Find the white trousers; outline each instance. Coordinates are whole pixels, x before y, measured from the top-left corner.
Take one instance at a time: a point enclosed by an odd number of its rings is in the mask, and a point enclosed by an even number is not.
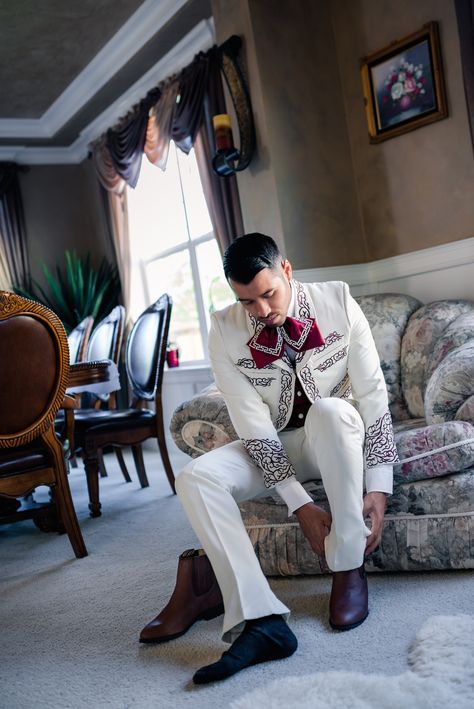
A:
[[[243,629],[244,621],[272,614],[289,615],[289,609],[275,596],[262,572],[242,520],[237,503],[267,494],[261,470],[254,464],[240,441],[235,441],[193,460],[181,471],[176,480],[176,490],[191,524],[210,560],[223,595],[225,611],[223,630],[223,640],[233,642]],[[333,572],[358,568],[363,562],[366,539],[370,532],[363,520],[363,458],[364,424],[355,407],[348,402],[338,398],[325,398],[316,401],[309,409],[304,427],[280,432],[280,439],[295,469],[297,478],[301,482],[316,478],[322,479],[332,514],[331,530],[325,541],[326,562]]]

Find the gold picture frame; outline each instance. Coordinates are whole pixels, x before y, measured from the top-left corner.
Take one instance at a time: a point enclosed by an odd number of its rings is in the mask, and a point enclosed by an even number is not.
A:
[[[438,22],[432,21],[423,26],[420,30],[393,42],[388,46],[361,59],[360,65],[364,100],[368,125],[369,139],[371,143],[378,143],[439,120],[446,118],[448,114],[440,48]]]

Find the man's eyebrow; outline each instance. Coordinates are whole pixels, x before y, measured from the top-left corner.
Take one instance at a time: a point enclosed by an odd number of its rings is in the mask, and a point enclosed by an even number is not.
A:
[[[240,298],[241,297],[237,298],[238,303],[239,302],[255,300],[252,298]],[[268,294],[274,290],[274,288],[270,288],[266,291],[260,296],[258,297],[262,297]]]

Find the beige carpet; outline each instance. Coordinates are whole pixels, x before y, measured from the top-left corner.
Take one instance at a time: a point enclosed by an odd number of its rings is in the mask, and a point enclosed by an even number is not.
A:
[[[219,709],[271,681],[287,677],[302,677],[315,672],[346,671],[396,676],[408,670],[407,657],[415,637],[429,616],[472,614],[473,572],[372,575],[369,580],[371,590],[369,618],[362,626],[348,633],[332,633],[327,622],[329,577],[279,578],[271,581],[273,589],[292,610],[290,623],[299,640],[298,652],[287,660],[259,665],[213,686],[196,687],[189,682],[195,669],[216,659],[227,646],[220,639],[220,619],[198,623],[183,637],[162,646],[141,646],[137,640],[140,629],[164,605],[174,585],[177,557],[182,550],[197,544],[177,499],[171,495],[157,454],[144,453],[151,486],[141,491],[132,470],[133,483],[125,484],[113,459],[106,461],[110,476],[101,482],[102,518],[88,518],[85,479],[82,469],[71,471],[71,487],[90,556],[76,561],[66,536],[41,533],[30,521],[0,527],[0,707],[5,709],[134,708],[189,707],[193,709]]]

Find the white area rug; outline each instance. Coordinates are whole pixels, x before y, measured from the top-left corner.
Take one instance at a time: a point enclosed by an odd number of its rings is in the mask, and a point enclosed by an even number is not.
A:
[[[349,707],[353,709],[431,709],[450,706],[460,709],[472,709],[474,705],[474,616],[460,615],[456,616],[432,616],[423,625],[414,642],[409,654],[410,671],[394,676],[353,672],[324,672],[303,676],[280,679],[246,695],[231,704],[230,709],[253,709],[262,705],[267,709],[320,709],[345,709]]]

